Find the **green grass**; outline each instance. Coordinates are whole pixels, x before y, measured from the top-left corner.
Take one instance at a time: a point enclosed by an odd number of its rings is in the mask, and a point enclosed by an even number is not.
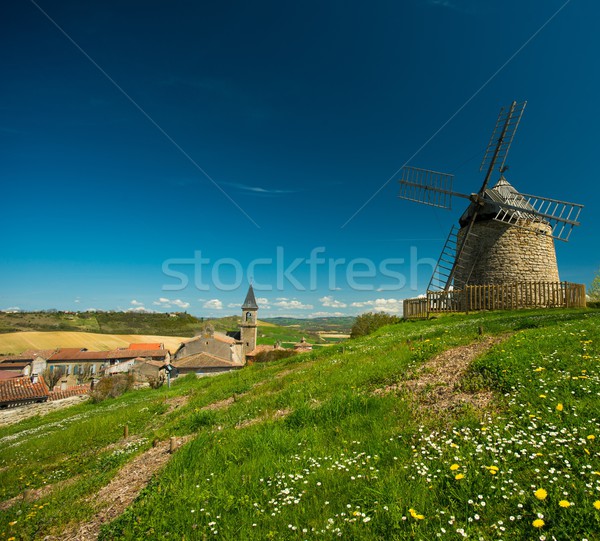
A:
[[[556,310],[452,316],[382,328],[372,336],[269,364],[259,364],[215,378],[183,378],[170,389],[137,391],[98,405],[82,405],[0,430],[0,483],[4,499],[46,482],[78,476],[76,482],[36,502],[21,502],[0,514],[0,539],[40,539],[49,532],[58,532],[71,519],[83,520],[93,512],[86,498],[108,482],[126,460],[145,449],[153,439],[194,433],[194,439],[181,449],[122,516],[103,528],[101,539],[424,539],[541,539],[600,539],[600,511],[593,507],[600,496],[600,311]],[[509,338],[475,361],[461,385],[463,391],[494,390],[494,401],[485,412],[467,408],[438,413],[416,408],[413,398],[404,393],[374,394],[374,390],[410,378],[419,366],[440,351],[477,340],[480,325],[486,334],[511,333]],[[142,443],[130,452],[116,453],[109,445],[120,440],[125,422]],[[168,398],[188,394],[188,403],[168,414]],[[227,408],[206,411],[203,406],[234,396],[234,402]],[[548,494],[542,501],[533,494],[542,487]],[[533,526],[534,520],[544,520],[541,529]]]

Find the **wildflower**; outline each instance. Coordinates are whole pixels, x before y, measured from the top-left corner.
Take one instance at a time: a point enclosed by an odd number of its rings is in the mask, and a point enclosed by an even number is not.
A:
[[[541,519],[537,519],[532,522],[533,527],[538,528],[542,528],[545,524],[545,522]]]
[[[409,512],[412,517],[418,520],[423,520],[425,517],[421,514],[417,513],[417,511],[416,510],[411,508],[410,510],[409,508]]]
[[[16,519],[15,521],[9,522],[10,527],[11,526],[13,526],[18,522]]]
[[[593,504],[594,508],[598,510],[600,510],[600,500],[596,500]]]
[[[450,468],[451,471],[455,471],[455,470],[459,469],[460,466],[457,464],[455,463],[451,465]]]
[[[562,403],[558,403],[556,407],[556,410],[560,412],[563,411],[564,407],[563,409],[563,405]]]
[[[593,441],[595,439],[595,435],[588,435],[587,438],[588,440]]]
[[[465,477],[464,474],[460,473],[460,474],[455,475],[455,479],[458,480],[460,480],[464,478]]]
[[[571,506],[571,504],[569,501],[565,500],[560,500],[559,502],[559,506],[565,508],[567,508]]]
[[[367,517],[364,518],[363,521],[365,523],[369,522],[371,519],[371,518],[367,516]]]
[[[541,500],[545,500],[547,496],[547,492],[545,489],[541,488],[534,492],[534,496],[538,499]]]

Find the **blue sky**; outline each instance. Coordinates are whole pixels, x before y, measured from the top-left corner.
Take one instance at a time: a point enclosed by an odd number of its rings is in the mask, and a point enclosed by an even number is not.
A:
[[[262,306],[261,316],[353,314],[376,308],[397,313],[399,300],[422,293],[449,229],[463,209],[459,199],[453,211],[432,209],[397,199],[397,171],[404,163],[454,173],[457,191],[476,192],[482,180],[478,168],[500,107],[514,100],[529,102],[508,159],[508,180],[522,191],[586,204],[569,244],[556,243],[561,279],[588,284],[599,266],[598,129],[600,122],[600,4],[592,0],[499,1],[453,0],[258,2],[206,2],[5,0],[0,9],[0,175],[3,185],[0,308],[184,310],[197,315],[216,316],[236,313],[251,278]]]

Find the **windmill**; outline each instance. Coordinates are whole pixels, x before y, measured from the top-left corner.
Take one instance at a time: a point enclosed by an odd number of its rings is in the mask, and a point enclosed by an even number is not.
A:
[[[567,242],[573,228],[577,225],[582,205],[518,192],[504,177],[506,159],[527,103],[513,102],[510,106],[501,109],[480,167],[480,171],[486,173],[478,193],[465,194],[454,191],[452,186],[454,175],[412,167],[403,167],[399,197],[426,205],[450,209],[453,196],[468,199],[470,204],[459,220],[460,228],[453,226],[447,238],[428,286],[427,291],[445,291],[463,288],[467,285],[497,284],[519,281],[559,281],[554,244],[554,239]],[[495,171],[501,176],[493,187],[488,187]]]

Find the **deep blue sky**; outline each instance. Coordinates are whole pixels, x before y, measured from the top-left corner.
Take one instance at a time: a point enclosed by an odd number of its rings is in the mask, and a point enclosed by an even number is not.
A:
[[[252,260],[279,258],[284,269],[301,259],[286,277],[262,261],[250,272],[265,306],[260,315],[312,315],[322,313],[356,313],[375,308],[397,310],[398,300],[424,292],[431,270],[426,260],[436,259],[449,229],[463,209],[459,199],[453,211],[436,210],[397,199],[397,171],[469,98],[473,98],[410,163],[456,174],[455,189],[476,192],[482,179],[477,169],[500,107],[514,100],[529,102],[509,157],[507,179],[521,191],[585,203],[581,221],[568,244],[556,243],[561,279],[588,284],[599,265],[598,130],[600,123],[600,4],[594,0],[572,0],[474,97],[483,84],[565,4],[565,0],[452,0],[257,2],[129,1],[5,0],[0,7],[0,167],[3,231],[0,258],[0,309],[184,309],[201,316],[234,314],[245,295]],[[349,261],[358,258],[374,262],[377,272],[348,284]],[[206,259],[199,282],[191,264],[173,265],[172,259],[192,259],[197,251]],[[316,247],[326,262],[316,265],[312,283],[307,258]],[[173,289],[181,280],[164,273],[165,264],[189,277],[185,289]],[[406,277],[405,287],[378,269],[390,257],[387,268]],[[392,180],[355,216],[355,212],[392,176]],[[329,259],[345,259],[332,271]],[[353,270],[367,270],[364,260]]]

